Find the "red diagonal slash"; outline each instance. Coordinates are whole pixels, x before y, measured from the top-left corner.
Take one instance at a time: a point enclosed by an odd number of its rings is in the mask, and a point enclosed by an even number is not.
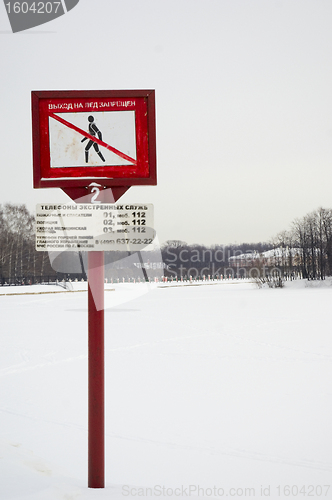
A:
[[[93,136],[79,128],[55,114],[50,112],[49,116],[53,118],[68,127],[72,129],[91,140],[99,145],[104,147],[114,153],[118,156],[130,162],[135,165],[137,165],[137,160],[134,159],[130,157],[122,152],[111,146],[94,136]]]

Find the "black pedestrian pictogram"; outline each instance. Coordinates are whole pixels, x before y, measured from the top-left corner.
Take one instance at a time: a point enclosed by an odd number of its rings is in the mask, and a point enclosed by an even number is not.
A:
[[[94,118],[91,114],[88,118],[89,124],[89,133],[92,137],[97,135],[99,140],[102,140],[102,134],[100,130],[98,128],[94,121]],[[92,145],[97,153],[101,159],[105,162],[105,159],[99,149],[99,147],[97,143],[90,139],[85,148],[85,162],[88,163],[89,157],[89,149],[90,149]],[[82,143],[89,138],[85,137],[81,140]]]

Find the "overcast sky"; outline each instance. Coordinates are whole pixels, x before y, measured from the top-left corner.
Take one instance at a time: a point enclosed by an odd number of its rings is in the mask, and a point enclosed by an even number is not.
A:
[[[189,243],[216,244],[267,241],[281,231],[289,228],[292,221],[321,206],[332,207],[332,1],[327,0],[80,0],[79,4],[64,16],[41,26],[12,35],[4,4],[0,4],[1,132],[1,166],[0,203],[25,203],[32,212],[36,203],[66,201],[70,199],[59,189],[32,189],[31,90],[156,89],[158,186],[132,188],[123,196],[122,201],[153,203],[155,207],[155,226],[161,243],[169,239],[180,239]]]

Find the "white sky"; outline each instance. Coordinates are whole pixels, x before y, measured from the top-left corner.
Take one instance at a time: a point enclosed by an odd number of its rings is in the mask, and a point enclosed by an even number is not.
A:
[[[68,197],[59,189],[33,190],[32,185],[32,152],[30,98],[31,90],[134,89],[156,89],[158,182],[157,187],[133,187],[123,196],[122,201],[153,203],[155,207],[155,224],[160,240],[179,239],[192,243],[210,244],[268,240],[281,231],[289,228],[291,221],[321,206],[332,207],[332,69],[332,2],[327,0],[123,0],[115,2],[108,0],[81,0],[77,6],[59,19],[22,33],[12,34],[4,5],[0,4],[0,97],[1,167],[0,202],[25,203],[33,211],[37,202],[67,201]]]

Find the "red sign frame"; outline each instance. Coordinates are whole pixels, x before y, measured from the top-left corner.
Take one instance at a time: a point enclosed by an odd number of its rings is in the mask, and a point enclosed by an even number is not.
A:
[[[34,188],[84,188],[94,182],[105,187],[127,187],[135,185],[156,185],[156,141],[155,118],[155,90],[98,90],[96,91],[32,91],[31,95],[32,101],[33,162],[34,182]],[[50,141],[50,130],[49,126],[50,118],[60,121],[64,127],[70,128],[101,146],[110,150],[127,161],[127,164],[94,166],[81,165],[72,167],[64,165],[59,168],[53,168],[51,164]],[[135,121],[136,158],[130,158],[103,141],[84,132],[67,121],[65,113],[93,113],[97,111],[134,111]]]

